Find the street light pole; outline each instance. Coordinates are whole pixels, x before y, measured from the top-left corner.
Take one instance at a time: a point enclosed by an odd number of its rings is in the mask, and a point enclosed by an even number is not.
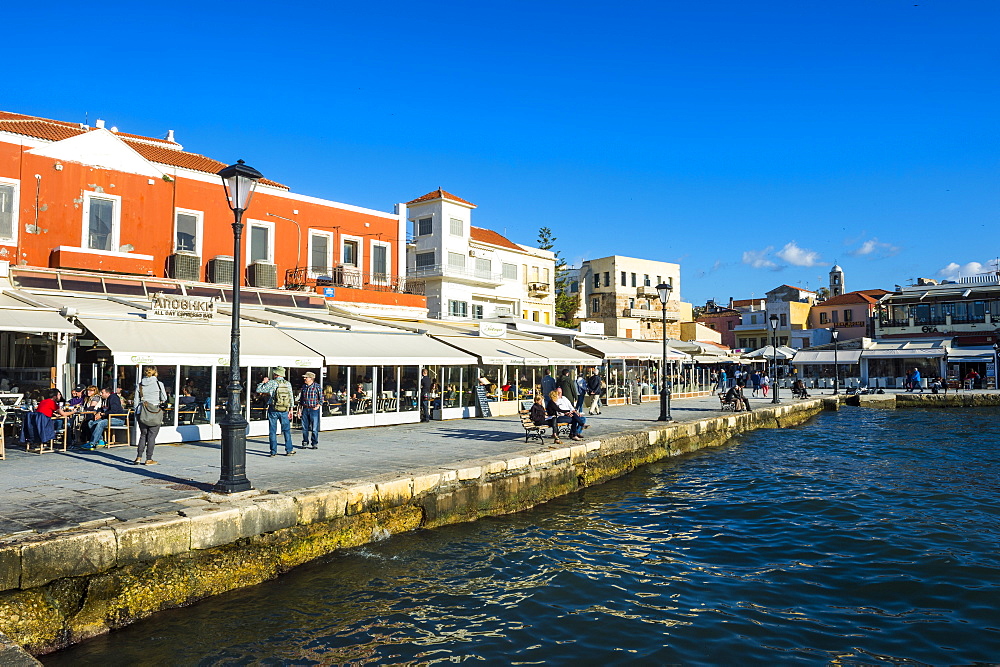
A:
[[[250,490],[252,486],[246,475],[246,438],[248,423],[244,416],[241,401],[242,388],[240,380],[240,294],[242,270],[241,238],[243,228],[242,217],[249,204],[257,183],[263,177],[258,171],[244,164],[240,159],[237,164],[226,167],[218,172],[223,181],[229,206],[234,215],[233,229],[234,247],[233,291],[231,317],[230,380],[227,389],[228,397],[226,413],[220,421],[221,435],[221,466],[220,477],[213,490],[220,493],[233,493]]]
[[[994,373],[993,377],[994,379],[994,389],[1000,389],[1000,342],[996,342],[994,345],[995,356]],[[987,384],[983,386],[988,386],[988,381]]]
[[[834,344],[835,364],[835,384],[833,394],[835,395],[839,394],[839,376],[838,353],[838,345],[839,331],[835,328],[831,329],[831,334]]]
[[[662,349],[661,372],[660,395],[660,414],[657,420],[666,422],[673,421],[670,414],[670,389],[668,388],[667,369],[667,343],[666,320],[666,306],[673,288],[669,283],[661,283],[655,287],[661,302],[662,316]]]
[[[777,338],[776,331],[779,319],[777,314],[771,314],[769,317],[769,322],[771,326],[772,334],[772,383],[773,391],[771,404],[779,404],[779,387],[777,369]]]

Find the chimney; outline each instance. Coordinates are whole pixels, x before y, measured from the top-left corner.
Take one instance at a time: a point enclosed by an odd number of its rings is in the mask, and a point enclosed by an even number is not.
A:
[[[174,130],[170,130],[169,129],[165,140],[173,143],[177,143],[175,141],[174,134]]]
[[[734,307],[734,299],[731,295],[731,297],[729,297],[729,303],[728,305],[729,309],[733,309]]]
[[[96,119],[95,122],[95,127],[98,129],[104,129],[105,127],[105,121],[102,119]]]

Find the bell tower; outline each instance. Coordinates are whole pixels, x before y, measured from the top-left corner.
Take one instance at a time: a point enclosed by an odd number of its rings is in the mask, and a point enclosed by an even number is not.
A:
[[[829,286],[830,298],[839,296],[845,293],[844,278],[844,273],[842,268],[838,265],[834,265],[829,272]]]

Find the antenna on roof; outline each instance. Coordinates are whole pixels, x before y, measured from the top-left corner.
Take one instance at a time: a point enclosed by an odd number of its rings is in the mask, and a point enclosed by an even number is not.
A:
[[[89,112],[86,112],[85,110],[85,126],[88,126],[89,128]]]

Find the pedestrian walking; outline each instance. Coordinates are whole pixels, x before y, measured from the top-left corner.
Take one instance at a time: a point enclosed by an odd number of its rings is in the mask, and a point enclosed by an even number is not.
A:
[[[547,398],[552,391],[556,388],[557,384],[556,379],[551,374],[547,367],[543,372],[543,376],[540,382],[542,394]]]
[[[323,400],[323,396],[319,386],[315,381],[316,374],[310,371],[303,374],[303,383],[298,396],[297,414],[301,422],[302,436],[302,448],[317,449],[318,443],[321,412],[320,412]]]
[[[421,372],[420,389],[420,418],[421,422],[429,422],[432,417],[432,397],[434,382],[429,375],[428,369],[424,368]]]
[[[589,407],[588,414],[593,415],[601,414],[601,403],[603,392],[603,383],[601,377],[595,368],[591,368],[590,373],[587,379],[588,391],[592,398],[592,402]]]
[[[727,387],[727,373],[725,369],[721,369],[718,375],[718,383],[716,387],[716,391],[724,391]]]
[[[562,396],[566,398],[575,409],[578,398],[576,380],[572,377],[570,369],[564,369],[560,374],[557,385],[558,388],[562,390]]]
[[[761,377],[760,383],[764,398],[768,397],[768,393],[770,386],[770,379],[767,373],[765,371]]]
[[[761,387],[761,379],[760,375],[758,371],[754,370],[751,375],[750,380],[752,388],[752,395],[756,398]]]
[[[581,371],[578,371],[576,382],[577,398],[575,404],[576,411],[582,413],[583,406],[586,398],[589,391],[589,387],[586,379]]]
[[[257,393],[267,397],[267,411],[269,426],[269,434],[270,456],[274,457],[277,453],[277,430],[280,423],[284,439],[286,457],[296,454],[292,441],[290,423],[290,417],[293,404],[293,393],[291,385],[285,378],[285,368],[276,366],[272,371],[273,379],[269,380],[265,375],[255,389]]]
[[[135,419],[138,430],[138,437],[136,441],[137,453],[134,464],[142,464],[145,457],[144,465],[156,465],[157,463],[153,458],[153,452],[157,435],[163,420],[163,406],[168,400],[166,389],[163,384],[158,378],[158,369],[154,366],[147,366],[144,371],[144,376],[138,387],[138,403],[136,407]]]

